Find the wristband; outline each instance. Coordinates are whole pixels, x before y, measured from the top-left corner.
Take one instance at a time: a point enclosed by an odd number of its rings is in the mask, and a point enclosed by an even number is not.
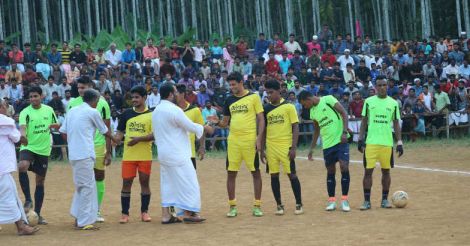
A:
[[[402,140],[398,140],[397,143],[397,145],[403,145],[403,144]]]

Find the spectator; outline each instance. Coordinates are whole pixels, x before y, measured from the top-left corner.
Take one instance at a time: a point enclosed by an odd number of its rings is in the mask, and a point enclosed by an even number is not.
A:
[[[2,79],[0,81],[0,99],[8,98],[9,96],[9,85],[5,83],[5,81],[6,80]]]
[[[169,59],[163,60],[162,64],[160,68],[160,75],[161,77],[165,77],[168,73],[171,77],[174,77],[176,74],[176,70],[172,63],[171,64],[171,59],[167,58]]]
[[[234,63],[232,68],[232,72],[237,72],[241,74],[243,74],[243,67],[240,60],[240,57],[236,56],[238,57],[235,57]]]
[[[100,93],[102,96],[106,91],[110,92],[110,90],[109,86],[110,82],[106,79],[106,75],[103,73],[102,72],[99,76],[99,80],[95,81],[95,84],[96,88]]]
[[[421,84],[421,80],[419,78],[415,78],[414,81],[414,86],[412,87],[415,91],[415,94],[418,96],[422,93],[423,89],[422,85]]]
[[[264,64],[264,59],[263,57],[259,57],[257,60],[257,64],[256,62],[253,66],[252,73],[256,75],[261,74],[265,74],[266,70],[265,63]]]
[[[15,78],[12,78],[10,81],[9,95],[8,98],[9,98],[11,102],[15,107],[19,105],[20,101],[22,98],[23,92],[23,88],[21,84],[17,84],[17,82]]]
[[[79,44],[75,44],[74,47],[74,53],[73,51],[70,55],[70,61],[73,61],[80,67],[85,64],[87,63],[87,57],[83,51],[81,51],[81,45]]]
[[[35,68],[31,65],[29,63],[26,67],[26,71],[22,76],[22,80],[23,78],[22,84],[26,86],[27,85],[28,85],[36,80],[37,77],[38,79],[38,74],[32,69]]]
[[[332,49],[329,48],[325,51],[327,52],[323,54],[321,58],[321,62],[325,63],[327,60],[328,64],[332,65],[332,64],[336,63],[336,56],[332,53]]]
[[[338,57],[337,61],[338,63],[339,61],[341,70],[346,70],[346,66],[349,62],[350,63],[354,66],[355,64],[354,60],[350,55],[350,51],[349,49],[345,49],[344,52],[344,54]]]
[[[296,74],[300,72],[301,68],[306,66],[306,65],[303,59],[300,55],[301,52],[298,50],[297,49],[294,53],[294,57],[291,60],[291,66],[294,70],[295,75]]]
[[[461,77],[468,81],[470,80],[470,67],[467,60],[464,60],[462,65],[459,67],[459,71],[458,72]]]
[[[300,73],[296,74],[296,76],[298,80],[302,86],[310,84],[313,79],[313,75],[307,71],[307,69],[305,66],[301,68]]]
[[[344,93],[348,93],[349,94],[349,98],[353,98],[353,94],[360,91],[358,89],[356,86],[356,83],[352,80],[351,79],[348,83],[348,86],[344,89]]]
[[[361,59],[359,63],[359,67],[355,69],[355,75],[356,81],[358,81],[362,84],[367,84],[370,80],[371,82],[371,70],[367,67],[364,59]]]
[[[67,108],[69,103],[72,98],[71,97],[71,92],[70,90],[66,90],[65,92],[65,96],[61,99],[63,100],[61,100],[64,107],[65,108]]]
[[[193,47],[192,48],[194,52],[194,68],[198,71],[199,69],[202,65],[202,63],[205,58],[206,54],[204,49],[201,45],[201,41],[199,40],[198,39],[195,43],[195,46]]]
[[[112,103],[114,106],[118,111],[122,111],[124,104],[124,99],[121,93],[121,91],[117,90],[115,90],[113,95],[111,96],[112,102]]]
[[[192,84],[187,84],[187,92],[185,98],[186,101],[192,105],[197,105],[197,102],[198,98],[195,92],[194,91],[194,85]]]
[[[182,61],[185,67],[189,65],[187,64],[191,64],[192,65],[194,61],[195,52],[193,48],[191,48],[189,40],[185,40],[184,43],[184,47],[182,53]]]
[[[450,100],[447,93],[441,90],[441,86],[437,85],[434,88],[435,92],[434,97],[436,107],[436,111],[439,113],[443,113],[447,112],[450,106]]]
[[[5,68],[9,66],[10,62],[10,58],[9,58],[7,49],[5,48],[5,44],[4,40],[0,40],[0,68]]]
[[[428,111],[432,112],[435,107],[434,102],[433,94],[429,92],[428,86],[426,85],[423,86],[423,91],[419,96],[419,100],[423,102],[424,105]]]
[[[160,59],[160,55],[159,48],[154,46],[153,43],[155,41],[151,37],[147,39],[147,44],[146,46],[142,48],[142,59],[143,61],[150,60],[151,62],[151,64],[150,65],[155,69],[153,70],[158,71],[159,67]],[[164,41],[163,40],[163,45],[164,45]],[[164,46],[163,47],[164,50]]]
[[[205,106],[207,101],[210,101],[211,99],[209,94],[206,89],[206,86],[203,84],[201,84],[199,90],[198,94],[197,95],[197,105],[201,108]]]
[[[352,117],[355,118],[362,118],[362,112],[364,101],[361,95],[358,91],[357,91],[353,93],[353,99],[350,103],[348,109],[349,107],[349,112]]]
[[[131,78],[127,72],[128,71],[122,71],[121,73],[121,77],[120,86],[124,95],[131,90],[132,86],[133,87],[138,84],[137,83],[135,80]]]
[[[236,54],[241,57],[246,57],[248,56],[247,52],[248,46],[244,39],[244,37],[240,36],[238,42],[236,46]]]
[[[197,77],[197,80],[194,81],[194,85],[196,90],[199,90],[201,85],[203,85],[207,88],[209,89],[208,86],[207,82],[204,79],[204,77],[202,73],[199,73]],[[210,89],[212,89],[211,87]]]
[[[252,65],[250,61],[249,63],[248,56],[243,56],[242,66],[243,66],[242,74],[245,76],[251,75],[252,73]]]
[[[267,74],[271,76],[276,77],[280,70],[279,62],[274,58],[274,54],[273,52],[269,52],[269,59],[266,63],[266,70]]]
[[[347,83],[349,83],[351,81],[355,82],[357,78],[356,77],[356,72],[355,72],[351,63],[349,63],[346,65],[346,69],[343,72],[344,81]]]
[[[304,88],[302,88],[300,83],[299,80],[295,80],[294,85],[294,87],[290,89],[289,93],[290,92],[293,92],[296,98],[300,93],[300,92],[304,90]]]
[[[16,44],[12,44],[11,46],[12,50],[10,52],[9,50],[8,56],[12,64],[16,63],[17,65],[18,70],[22,72],[22,73],[25,71],[23,63],[24,63],[24,53],[20,50],[19,49]]]
[[[269,43],[266,39],[265,41],[265,37],[264,33],[260,33],[259,35],[259,39],[255,41],[255,47],[254,51],[256,56],[261,58],[266,51],[268,49]]]
[[[202,110],[202,115],[204,123],[208,122],[207,121],[207,117],[210,116],[217,116],[217,111],[213,108],[212,107],[212,102],[209,100],[208,100],[205,102],[205,106]]]
[[[70,57],[72,52],[69,48],[69,46],[68,42],[64,41],[62,44],[62,49],[59,51],[61,55],[61,70],[65,72],[70,70]]]
[[[340,100],[342,95],[343,95],[344,92],[342,88],[340,88],[338,83],[336,82],[332,84],[332,88],[329,91],[329,95],[332,95],[339,100]]]
[[[218,64],[223,57],[223,50],[221,46],[219,45],[219,41],[218,39],[214,39],[213,41],[213,45],[210,49],[211,54],[212,54],[213,63],[218,62]]]
[[[5,79],[7,83],[11,83],[13,79],[18,83],[21,84],[22,82],[22,74],[20,70],[18,68],[16,63],[12,63],[11,65],[11,69],[5,73]]]
[[[51,107],[52,107],[54,111],[61,113],[65,113],[65,109],[63,103],[58,94],[57,91],[53,91],[52,94],[52,99],[46,104]]]
[[[307,56],[309,56],[309,57],[313,55],[313,50],[316,50],[319,54],[322,50],[322,49],[321,45],[318,42],[318,37],[317,35],[313,35],[312,38],[312,40],[306,44],[307,48]]]
[[[325,50],[327,46],[328,46],[331,44],[333,37],[333,35],[327,24],[325,24],[319,32],[317,36],[318,36],[319,40],[322,50]]]
[[[349,109],[349,105],[351,100],[351,97],[349,93],[345,92],[343,92],[339,101],[341,105],[342,105],[345,110],[348,116],[349,115],[350,115]]]
[[[110,50],[106,51],[105,56],[105,60],[109,68],[113,69],[114,71],[118,71],[120,70],[120,66],[122,59],[122,53],[120,50],[116,49],[116,45],[115,43],[111,43],[110,46]]]
[[[111,94],[114,94],[114,90],[115,91],[117,90],[122,91],[122,89],[120,85],[120,83],[117,79],[115,75],[111,75],[111,81],[109,81],[109,85],[108,87]]]
[[[58,97],[58,94],[59,88],[54,82],[54,78],[52,77],[50,77],[45,85],[41,86],[43,91],[44,99],[46,104],[51,101],[53,97],[53,93],[56,92]]]
[[[144,67],[142,69],[142,75],[148,77],[153,77],[155,73],[155,70],[153,66],[152,65],[152,61],[149,59],[147,59],[146,58]]]
[[[147,97],[146,102],[147,107],[152,110],[160,103],[161,99],[160,95],[158,92],[158,87],[155,85],[153,85],[152,88],[152,90],[149,96]]]
[[[296,50],[297,51],[299,52],[299,56],[302,51],[303,51],[301,47],[297,41],[295,41],[295,35],[290,33],[288,42],[284,43],[284,47],[285,47],[288,54],[294,54]]]
[[[410,105],[412,109],[415,106],[416,102],[418,99],[417,95],[416,97],[416,92],[414,88],[411,88],[409,91],[408,97],[405,100],[403,104],[406,106],[406,105]]]
[[[61,82],[58,86],[58,87],[57,91],[60,98],[65,98],[65,93],[68,89],[69,92],[71,90],[71,86],[67,83],[67,79],[66,77],[62,77],[60,81]],[[54,82],[54,77],[49,75],[48,80],[53,80]]]
[[[71,64],[67,64],[69,68],[66,70],[65,75],[67,79],[67,83],[70,84],[77,78],[80,77],[80,71],[78,67],[77,67],[75,62],[73,61],[69,63]]]
[[[140,66],[137,62],[136,64],[136,55],[134,49],[132,49],[132,47],[131,43],[128,42],[125,44],[126,48],[122,53],[121,58],[121,69],[126,70],[131,74],[134,74],[136,70],[140,70]]]

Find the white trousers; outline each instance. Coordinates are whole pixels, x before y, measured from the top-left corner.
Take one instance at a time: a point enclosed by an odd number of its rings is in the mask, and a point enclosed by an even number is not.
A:
[[[7,173],[0,176],[0,224],[11,224],[16,222],[21,219],[27,222],[27,219],[23,207],[23,205],[18,195],[17,190],[16,184],[13,178],[12,173]]]
[[[97,218],[98,208],[97,191],[93,167],[94,167],[94,158],[86,158],[88,159],[76,160],[71,160],[71,162],[73,173],[73,179],[75,187],[75,192],[74,194],[70,211],[71,215],[76,218],[78,227],[81,227],[95,223]]]
[[[200,190],[196,172],[189,157],[187,160],[182,160],[183,165],[176,166],[172,165],[166,165],[162,161],[160,170],[161,176],[161,203],[162,207],[168,207],[173,206],[185,210],[195,212],[200,212],[201,205]]]

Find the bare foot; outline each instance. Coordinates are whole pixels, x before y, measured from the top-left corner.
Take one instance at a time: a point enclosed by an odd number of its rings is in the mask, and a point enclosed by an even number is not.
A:
[[[18,234],[19,236],[32,235],[36,233],[36,232],[40,230],[40,228],[36,227],[29,226],[29,225],[24,224],[18,228]]]

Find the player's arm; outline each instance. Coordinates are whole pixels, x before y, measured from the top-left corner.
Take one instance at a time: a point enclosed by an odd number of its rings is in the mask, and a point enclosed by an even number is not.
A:
[[[206,147],[205,142],[206,138],[204,133],[199,140],[199,148],[197,152],[200,158],[200,160],[203,160],[204,158]]]
[[[127,144],[129,146],[133,146],[140,142],[150,142],[155,140],[154,137],[153,133],[146,136],[136,137],[130,137],[130,139]]]
[[[265,129],[265,121],[264,112],[261,112],[256,115],[258,131],[257,139],[256,143],[256,147],[258,151],[261,151],[262,147],[262,140],[264,135]]]
[[[228,116],[224,115],[222,119],[223,120],[219,120],[217,116],[208,116],[207,119],[212,122],[216,126],[220,128],[227,128],[229,124],[230,120],[230,116]]]
[[[118,130],[114,136],[113,137],[114,141],[116,145],[120,145],[121,144],[124,137],[124,133]]]
[[[289,156],[290,160],[294,160],[296,157],[296,150],[298,142],[299,132],[299,125],[297,122],[292,124],[292,142],[291,147],[289,151]]]
[[[363,117],[361,121],[361,125],[358,140],[358,150],[362,153],[363,153],[365,145],[364,140],[365,133],[367,129],[368,119],[368,117]]]
[[[27,130],[26,125],[20,125],[20,142],[23,146],[27,146],[28,144],[27,133],[26,135]]]
[[[317,121],[314,120],[313,123],[314,130],[311,144],[309,150],[308,156],[308,160],[312,161],[313,159],[313,150],[315,149],[317,141],[318,141],[319,136],[320,132],[320,128]]]
[[[343,123],[343,126],[341,140],[342,143],[346,143],[348,140],[348,115],[346,111],[342,105],[338,102],[334,105],[334,109],[341,115]]]
[[[111,130],[110,121],[109,119],[105,119],[103,120],[105,124],[108,129],[108,130],[104,135],[107,137],[105,138],[106,144],[106,155],[105,159],[109,159],[109,161],[106,161],[106,163],[111,162],[112,144],[111,142],[113,138]]]
[[[402,138],[401,134],[401,130],[399,122],[399,110],[397,105],[396,109],[397,111],[394,116],[393,125],[394,130],[396,139],[397,139],[397,143],[396,152],[397,152],[399,157],[400,157],[404,154]]]
[[[265,151],[266,147],[266,141],[267,131],[265,130],[262,135],[261,138],[261,144],[260,155],[260,159],[263,164],[266,164],[266,155]]]

